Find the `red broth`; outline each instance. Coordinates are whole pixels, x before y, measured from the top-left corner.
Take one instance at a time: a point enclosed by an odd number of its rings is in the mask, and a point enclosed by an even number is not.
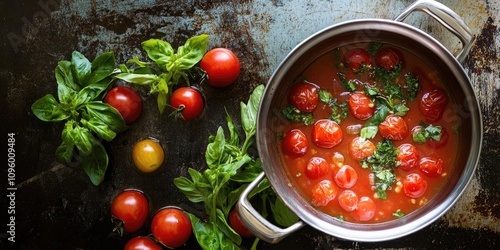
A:
[[[424,205],[437,194],[446,182],[452,170],[456,156],[459,140],[457,133],[457,115],[453,110],[452,96],[446,96],[447,100],[441,111],[442,115],[438,120],[429,122],[427,116],[419,109],[420,101],[425,94],[435,89],[446,90],[435,70],[431,68],[417,56],[400,48],[392,48],[398,51],[398,56],[403,59],[401,75],[396,82],[404,87],[404,75],[410,72],[418,77],[421,88],[414,100],[401,101],[410,109],[402,117],[406,123],[409,131],[402,140],[390,140],[396,148],[403,144],[407,143],[415,146],[418,152],[419,160],[425,157],[433,157],[443,161],[442,171],[436,176],[431,176],[421,170],[419,164],[411,170],[405,170],[399,166],[391,168],[396,180],[386,192],[387,198],[383,199],[377,195],[373,176],[371,168],[363,168],[360,161],[352,158],[349,152],[350,142],[361,134],[356,130],[348,131],[349,126],[365,127],[366,120],[356,119],[349,109],[347,117],[339,123],[342,134],[342,142],[330,148],[319,147],[313,142],[312,135],[314,125],[305,125],[299,122],[288,121],[281,123],[278,135],[282,139],[290,130],[299,129],[307,139],[307,149],[303,155],[292,155],[282,151],[283,145],[279,145],[282,161],[295,187],[299,189],[304,198],[320,210],[332,216],[349,222],[370,223],[376,223],[388,221],[407,215]],[[339,103],[347,102],[354,92],[363,92],[363,85],[382,88],[382,83],[373,81],[374,67],[390,67],[391,59],[377,59],[377,55],[382,49],[392,47],[385,44],[376,52],[369,55],[369,60],[365,61],[354,58],[350,61],[346,61],[343,56],[354,47],[369,51],[370,44],[358,44],[344,48],[339,48],[317,59],[302,72],[301,77],[295,84],[301,84],[302,80],[315,85],[320,89],[328,91]],[[411,131],[415,127],[421,124],[422,120],[426,125],[439,126],[446,131],[447,136],[440,135],[446,142],[437,148],[429,142],[419,143],[414,142]],[[403,183],[406,176],[416,173],[426,182],[426,188],[423,194],[418,194],[417,198],[406,195],[404,191]],[[345,165],[351,166],[357,174],[357,180],[352,187],[339,186],[335,181],[335,175]],[[315,179],[310,178],[306,170],[309,160],[313,157],[322,157],[328,164],[327,172]],[[313,111],[308,113],[313,115],[313,123],[320,119],[328,118],[332,112],[331,106],[319,101]],[[345,204],[343,209],[339,203],[339,196],[345,190],[351,190],[358,196],[358,204],[350,207]],[[367,197],[374,202],[376,208],[373,215],[363,213],[364,205],[359,202],[360,197]],[[352,92],[345,89],[340,78],[339,73],[345,74],[346,80],[354,80],[356,89]],[[315,185],[328,179],[335,190],[329,193]],[[313,190],[317,192],[327,192],[331,200],[319,202]],[[375,146],[384,140],[379,131],[374,138],[369,139]],[[356,68],[360,65],[368,70],[354,70],[350,67]],[[287,100],[283,108],[292,105],[291,100]],[[305,112],[295,110],[301,114],[309,114]],[[343,197],[341,201],[352,201]]]

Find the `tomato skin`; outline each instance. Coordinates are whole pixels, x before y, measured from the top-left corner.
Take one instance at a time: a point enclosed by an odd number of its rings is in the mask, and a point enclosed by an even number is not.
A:
[[[376,146],[371,141],[364,138],[359,137],[355,137],[351,142],[349,146],[349,154],[354,160],[359,161],[360,161],[372,155],[376,149]]]
[[[370,197],[364,196],[359,199],[358,204],[355,210],[354,211],[355,218],[359,221],[367,221],[373,218],[375,214],[376,210],[376,204]]]
[[[106,95],[103,101],[108,104],[117,109],[123,118],[126,124],[130,124],[138,118],[142,110],[142,99],[136,91],[131,88],[123,86],[118,86],[111,89]]]
[[[192,234],[192,228],[190,218],[181,210],[177,208],[173,207],[165,207],[157,212],[154,216],[151,225],[151,231],[155,239],[156,239],[162,244],[170,248],[175,248],[184,245]]]
[[[442,159],[435,157],[424,157],[420,159],[419,164],[419,169],[427,176],[432,177],[436,177],[442,174],[443,168],[444,163]]]
[[[325,206],[337,196],[337,189],[333,183],[329,180],[323,180],[318,183],[312,188],[312,204],[317,207],[321,206]]]
[[[150,139],[145,139],[140,141],[135,144],[132,150],[132,158],[135,165],[137,169],[145,173],[149,173],[156,170],[163,164],[165,156],[163,149],[160,144],[160,143],[154,140]]]
[[[339,204],[344,210],[349,212],[354,211],[357,207],[359,200],[358,196],[354,191],[350,190],[345,190],[341,192],[338,197]]]
[[[315,122],[312,132],[312,137],[313,143],[319,147],[324,148],[332,148],[342,142],[343,137],[343,133],[339,125],[334,121],[326,119],[322,119]]]
[[[398,65],[403,66],[404,62],[404,60],[402,54],[398,50],[391,48],[382,48],[377,54],[375,59],[376,65],[387,70],[391,70],[392,69]]]
[[[375,105],[372,101],[366,94],[356,92],[358,93],[353,93],[350,97],[348,102],[348,106],[351,114],[355,117],[360,120],[366,120],[373,116],[373,115],[375,111]]]
[[[418,166],[419,162],[419,154],[417,149],[414,145],[406,143],[401,145],[397,148],[398,152],[396,159],[399,163],[398,168],[400,168],[406,171],[413,169]]]
[[[162,250],[162,247],[154,242],[153,240],[148,237],[142,236],[138,236],[129,240],[126,244],[124,248],[124,250]]]
[[[438,121],[441,118],[448,103],[448,99],[447,95],[443,90],[439,89],[434,89],[430,91],[425,93],[424,93],[419,102],[419,110],[424,116],[427,122],[430,123]]]
[[[317,106],[319,102],[319,87],[311,83],[306,82],[302,82],[294,85],[289,96],[290,102],[293,105],[302,112],[312,112]]]
[[[327,174],[329,170],[330,166],[328,162],[323,158],[319,157],[312,157],[308,162],[305,172],[306,176],[310,179],[316,179]]]
[[[334,177],[334,180],[337,185],[341,188],[345,189],[350,188],[356,184],[358,177],[356,170],[352,167],[348,165],[344,165],[340,170],[338,170]]]
[[[125,190],[116,196],[113,200],[111,204],[111,215],[116,219],[120,220],[123,224],[123,231],[128,232],[134,232],[141,228],[144,224],[148,216],[149,210],[149,204],[147,199],[141,191],[129,189],[130,190]]]
[[[206,72],[208,76],[207,83],[214,87],[226,87],[232,84],[238,77],[240,73],[240,64],[239,60],[235,54],[231,50],[224,48],[214,48],[206,53],[200,62],[200,68]]]
[[[431,148],[435,148],[435,149],[443,147],[447,143],[449,136],[445,128],[443,127],[441,131],[441,136],[439,141],[437,141],[431,138],[427,141],[427,143]]]
[[[308,147],[308,143],[309,145],[307,138],[303,132],[301,130],[297,129],[292,129],[294,130],[289,131],[284,137],[282,141],[282,151],[286,154],[293,157],[298,157],[302,156],[306,154]]]
[[[344,53],[343,58],[344,63],[346,63],[347,67],[352,70],[357,70],[361,69],[362,65],[370,65],[371,63],[371,58],[369,54],[365,49],[359,48],[353,48],[355,49],[351,49]]]
[[[170,98],[170,105],[177,110],[180,114],[179,118],[188,121],[198,117],[202,112],[204,108],[204,101],[203,97],[199,91],[193,88],[189,87],[180,87],[173,92]]]
[[[422,196],[425,192],[427,187],[427,182],[417,173],[412,173],[407,175],[403,181],[403,188],[405,195],[411,198],[418,198]]]
[[[393,140],[401,140],[405,138],[408,134],[409,132],[408,126],[406,122],[402,117],[395,115],[388,115],[385,120],[381,123],[378,126],[381,136],[387,139]]]
[[[253,233],[244,226],[239,217],[237,211],[237,207],[234,207],[230,213],[228,218],[228,222],[232,229],[236,231],[241,237],[245,238],[249,238],[254,237]]]

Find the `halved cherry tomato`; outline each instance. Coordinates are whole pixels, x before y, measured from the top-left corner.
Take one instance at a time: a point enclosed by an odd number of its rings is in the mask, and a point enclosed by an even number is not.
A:
[[[379,124],[378,128],[381,135],[383,137],[387,139],[394,140],[402,140],[408,135],[409,131],[406,121],[401,117],[396,115],[388,115],[383,122]]]
[[[398,152],[396,159],[399,163],[398,168],[400,168],[406,171],[408,171],[418,166],[419,162],[419,154],[417,149],[414,145],[406,143],[401,145],[397,148]]]
[[[126,123],[129,124],[136,120],[139,116],[142,110],[142,100],[135,90],[131,88],[123,86],[118,86],[111,89],[106,95],[103,102],[107,103],[113,107],[118,110],[121,115]]]
[[[355,117],[360,120],[366,120],[373,116],[373,115],[375,111],[375,104],[366,94],[357,92],[351,95],[348,102],[348,106],[351,114]]]
[[[349,212],[353,211],[357,208],[359,200],[358,196],[354,191],[350,190],[345,190],[341,192],[338,197],[339,205],[345,210]]]
[[[169,248],[175,248],[184,245],[192,234],[192,228],[190,219],[183,211],[178,208],[172,207],[165,207],[157,212],[154,216],[151,223],[151,230],[153,237],[157,240],[162,244]]]
[[[376,149],[376,146],[370,140],[360,137],[355,137],[351,142],[349,146],[349,153],[351,157],[355,160],[360,161],[372,155]]]
[[[325,206],[337,196],[337,189],[333,183],[329,180],[323,180],[318,183],[312,188],[312,204],[315,206]]]
[[[238,212],[237,207],[234,207],[230,213],[228,218],[228,222],[232,229],[238,233],[241,237],[245,238],[249,238],[254,237],[253,233],[246,228],[241,221],[241,220],[238,215],[237,210]]]
[[[162,250],[162,247],[154,242],[151,238],[143,236],[138,236],[129,240],[126,244],[124,248],[124,250]]]
[[[419,110],[424,116],[427,122],[433,122],[437,121],[441,118],[448,103],[448,99],[447,95],[443,90],[439,89],[432,89],[434,90],[424,93],[419,102]]]
[[[418,198],[422,196],[425,192],[427,187],[427,182],[417,173],[412,173],[407,175],[403,181],[403,188],[405,195],[411,198]]]
[[[145,173],[149,173],[154,171],[160,167],[163,164],[165,156],[163,149],[158,141],[150,139],[145,139],[140,141],[135,144],[132,150],[132,155],[133,161],[136,167],[141,171]]]
[[[354,211],[355,218],[359,221],[367,221],[373,218],[375,214],[376,210],[376,204],[370,197],[364,196],[359,199],[358,204],[355,210]]]
[[[322,148],[332,148],[342,142],[343,137],[343,133],[339,125],[334,121],[326,119],[322,119],[315,122],[312,132],[312,137],[313,143]]]
[[[200,68],[204,70],[208,74],[207,83],[214,87],[225,87],[231,85],[238,77],[240,73],[240,63],[237,57],[231,50],[224,48],[214,48],[205,54],[200,62]]]
[[[118,223],[116,229],[121,231],[121,229],[126,232],[134,232],[141,228],[144,224],[148,216],[149,210],[149,204],[147,199],[142,192],[138,190],[129,189],[122,192],[116,196],[113,200],[111,204],[111,214],[115,222]]]
[[[290,156],[297,157],[303,156],[307,151],[308,147],[308,142],[307,138],[303,132],[301,130],[297,129],[292,129],[294,130],[289,131],[284,137],[282,141],[282,149],[284,153]]]
[[[307,82],[296,83],[291,92],[289,96],[291,105],[292,104],[298,109],[303,112],[312,112],[317,106],[319,102],[319,87],[314,84]]]
[[[436,177],[442,174],[443,168],[444,163],[442,159],[435,157],[424,157],[420,159],[419,166],[420,170],[426,175],[430,177]]]
[[[356,170],[352,167],[348,165],[344,165],[343,167],[338,170],[334,177],[334,181],[340,188],[344,188],[345,189],[350,188],[356,184],[358,177]]]
[[[403,67],[404,61],[402,54],[397,50],[393,48],[382,48],[377,54],[375,59],[376,63],[377,66],[383,68],[387,70],[392,70],[395,66],[399,65]]]
[[[170,106],[176,109],[176,113],[181,115],[176,117],[183,119],[187,121],[198,117],[202,112],[204,108],[204,100],[200,92],[194,88],[188,87],[180,87],[173,92],[170,98]]]
[[[329,164],[324,158],[320,157],[313,157],[308,161],[305,172],[306,176],[310,179],[316,179],[327,174],[329,170],[330,166]]]
[[[362,65],[370,65],[371,63],[371,58],[369,54],[365,49],[359,48],[353,48],[355,49],[351,49],[344,53],[343,58],[344,62],[348,67],[349,68],[353,70],[357,70],[361,69]]]
[[[427,142],[427,144],[431,147],[436,149],[439,148],[443,147],[447,143],[449,136],[445,128],[443,127],[441,131],[441,134],[440,139],[441,140],[437,141],[432,138],[430,138]]]

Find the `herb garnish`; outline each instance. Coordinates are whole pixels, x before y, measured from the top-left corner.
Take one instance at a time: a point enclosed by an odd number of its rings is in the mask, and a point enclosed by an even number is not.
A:
[[[440,141],[441,139],[442,128],[441,126],[437,126],[429,125],[422,121],[421,120],[420,125],[423,127],[415,132],[412,136],[413,141],[419,143],[424,143],[431,138],[436,141]]]
[[[326,104],[330,107],[332,111],[330,116],[329,119],[334,121],[340,124],[343,120],[347,118],[348,113],[348,109],[347,104],[346,102],[340,103],[339,103],[337,99],[332,97],[331,93],[325,90],[320,90],[319,93],[319,97],[320,101]]]
[[[292,105],[287,107],[282,110],[282,114],[289,120],[293,122],[301,123],[305,125],[312,125],[314,121],[313,120],[314,116],[313,113],[300,111],[299,109]]]

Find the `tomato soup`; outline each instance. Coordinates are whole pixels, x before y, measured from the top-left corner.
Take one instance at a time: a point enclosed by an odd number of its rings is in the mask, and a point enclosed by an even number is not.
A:
[[[319,210],[341,220],[359,223],[377,223],[401,218],[424,205],[435,196],[447,181],[456,157],[458,146],[458,117],[453,108],[453,99],[448,94],[435,70],[431,68],[416,55],[390,44],[368,43],[340,47],[320,57],[305,69],[289,91],[281,109],[284,116],[277,135],[280,139],[281,158],[292,182],[306,200]]]

